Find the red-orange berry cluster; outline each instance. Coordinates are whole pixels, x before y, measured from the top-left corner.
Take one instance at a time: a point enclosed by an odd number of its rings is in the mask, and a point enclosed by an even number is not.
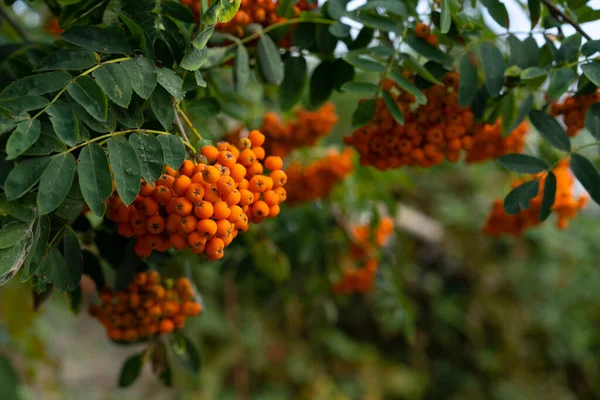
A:
[[[61,27],[59,23],[58,19],[53,17],[48,20],[45,27],[46,32],[53,36],[60,36],[64,31]]]
[[[188,318],[199,314],[202,308],[200,304],[194,301],[195,295],[190,281],[186,278],[178,278],[174,285],[166,284],[159,273],[155,271],[138,273],[125,291],[114,293],[112,289],[107,287],[100,290],[99,294],[102,304],[91,304],[89,311],[91,315],[99,320],[106,328],[108,337],[118,342],[133,342],[160,334],[166,334],[183,328]]]
[[[385,246],[394,230],[393,222],[392,218],[386,216],[381,219],[378,226],[374,230],[370,224],[357,226],[353,228],[352,237],[353,243],[351,244],[349,257],[351,265],[344,266],[342,278],[334,285],[333,289],[336,294],[361,293],[366,293],[372,289],[376,273],[379,266],[378,253],[381,248]]]
[[[431,33],[430,27],[426,23],[420,22],[415,25],[414,31],[416,36],[427,41],[430,45],[438,47],[439,43],[439,40],[437,36]]]
[[[502,120],[499,118],[495,124],[478,124],[473,135],[473,144],[471,149],[467,150],[467,154],[465,160],[468,163],[480,162],[490,159],[496,159],[505,154],[522,152],[525,144],[525,137],[529,130],[529,126],[527,122],[523,122],[516,127],[508,136],[503,137],[502,132]]]
[[[285,171],[288,177],[288,183],[286,187],[288,203],[292,205],[304,202],[308,202],[326,197],[330,194],[334,187],[353,171],[353,149],[345,149],[341,154],[335,150],[329,151],[326,157],[318,160],[306,166],[302,166],[300,162],[295,162],[288,167]]]
[[[591,94],[580,96],[570,96],[566,98],[563,103],[554,102],[551,107],[551,115],[555,116],[562,116],[567,129],[568,136],[573,137],[577,135],[580,130],[584,128],[585,118],[588,108],[596,102],[600,101],[600,91]]]
[[[252,131],[247,138],[240,139],[239,148],[227,142],[221,142],[214,146],[204,146],[200,152],[205,162],[195,164],[187,159],[177,171],[167,167],[165,175],[151,185],[143,181],[141,191],[132,205],[126,207],[116,192],[109,200],[107,218],[119,224],[118,232],[125,237],[137,237],[135,249],[138,255],[144,257],[149,256],[153,250],[164,252],[173,247],[178,250],[189,248],[196,254],[206,254],[210,260],[222,259],[225,249],[241,231],[247,231],[250,222],[259,223],[266,218],[275,218],[280,212],[279,204],[286,200],[286,192],[283,188],[287,181],[287,175],[282,169],[283,163],[280,157],[272,156],[266,157],[263,145],[266,138],[258,131]]]
[[[522,234],[526,229],[541,225],[540,215],[545,179],[545,175],[540,177],[540,187],[538,195],[530,201],[530,207],[526,210],[521,210],[517,215],[510,215],[506,213],[504,209],[503,200],[498,200],[494,201],[491,213],[484,228],[484,233],[491,236],[499,236],[504,234],[508,234],[517,236]],[[556,177],[557,183],[557,188],[555,200],[551,210],[558,215],[557,226],[560,229],[564,229],[568,226],[569,220],[575,217],[576,213],[586,205],[588,200],[588,196],[574,197],[573,188],[574,179],[570,170],[568,160],[562,160],[553,171]],[[525,182],[520,180],[515,180],[512,186],[516,187]]]
[[[352,135],[344,138],[345,143],[356,147],[359,152],[362,165],[372,165],[381,170],[407,165],[429,167],[440,163],[445,159],[455,163],[459,160],[463,149],[467,150],[472,148],[475,125],[475,119],[470,107],[463,108],[459,106],[457,92],[459,77],[456,72],[449,72],[443,78],[444,85],[435,85],[422,91],[427,99],[427,104],[414,107],[415,98],[390,80],[383,82],[384,89],[390,90],[398,105],[404,114],[404,124],[400,125],[394,118],[382,98],[378,99],[376,112],[370,123],[355,130]],[[412,74],[404,73],[405,78],[412,79]]]

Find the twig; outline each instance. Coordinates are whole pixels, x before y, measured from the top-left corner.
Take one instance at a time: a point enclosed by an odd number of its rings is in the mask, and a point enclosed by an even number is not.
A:
[[[174,99],[173,103],[175,119],[177,125],[179,129],[180,134],[182,135],[185,141],[185,142],[189,143],[189,139],[181,121],[177,108],[177,105]],[[195,156],[195,150],[192,155],[192,157]]]
[[[14,20],[10,14],[6,12],[5,8],[0,6],[0,19],[2,19],[6,20],[9,25],[19,34],[23,40],[27,42],[30,41],[29,37],[25,30]]]
[[[198,140],[202,140],[203,138],[194,126],[190,119],[184,111],[180,106],[181,105],[177,105],[176,108],[179,113],[188,127],[190,128],[197,138]]]
[[[580,25],[564,12],[561,10],[549,0],[542,0],[542,3],[549,9],[550,13],[556,16],[560,16],[563,20],[571,25],[578,32],[585,38],[588,40],[592,40],[592,38],[582,29]]]

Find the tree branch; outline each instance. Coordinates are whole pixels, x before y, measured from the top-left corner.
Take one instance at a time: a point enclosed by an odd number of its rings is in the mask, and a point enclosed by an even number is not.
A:
[[[588,40],[592,40],[592,38],[582,29],[580,25],[564,12],[561,10],[549,0],[542,0],[542,2],[548,9],[553,16],[558,16],[573,27],[578,32],[585,38]]]
[[[6,20],[9,25],[19,34],[23,40],[24,41],[28,42],[29,40],[30,42],[29,37],[25,30],[20,26],[6,10],[4,7],[0,6],[0,19]]]

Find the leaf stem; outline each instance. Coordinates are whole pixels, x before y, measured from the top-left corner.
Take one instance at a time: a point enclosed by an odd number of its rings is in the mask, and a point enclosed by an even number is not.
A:
[[[176,107],[178,112],[181,116],[186,124],[192,131],[197,138],[198,140],[202,140],[203,138],[194,126],[190,119],[178,103]]]
[[[178,127],[179,131],[179,132],[184,139],[184,143],[189,143],[189,139],[185,130],[185,129],[182,124],[177,108],[177,104],[175,100],[173,100],[173,105],[175,113],[174,112],[175,117],[175,121]],[[190,154],[193,158],[196,154],[196,150],[192,147],[188,147],[189,152],[190,150]]]
[[[94,138],[85,142],[72,147],[67,150],[66,153],[70,153],[77,149],[85,146],[89,144],[89,143],[103,141],[115,136],[124,135],[130,133],[145,133],[165,135],[169,135],[170,133],[165,131],[161,131],[145,129],[137,128],[139,129],[133,129],[121,131],[114,132],[100,136]],[[195,148],[188,142],[182,139],[183,144],[191,151],[196,152]]]
[[[256,39],[265,34],[280,27],[297,23],[316,23],[332,25],[338,23],[337,21],[321,18],[307,19],[299,17],[286,20],[285,21],[273,24],[251,35],[233,43],[229,45],[224,48],[225,50],[229,50],[246,43]]]

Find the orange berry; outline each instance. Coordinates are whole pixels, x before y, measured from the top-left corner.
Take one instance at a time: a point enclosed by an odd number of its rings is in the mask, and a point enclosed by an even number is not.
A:
[[[204,200],[214,203],[221,200],[220,194],[216,185],[207,185],[209,186],[205,186],[205,193]]]
[[[165,186],[161,185],[157,186],[155,191],[153,197],[156,202],[165,204],[170,200],[172,196],[172,192],[171,189]]]
[[[270,207],[269,212],[269,217],[272,218],[276,217],[280,212],[280,206],[278,205],[274,205]]]
[[[230,215],[227,220],[232,223],[233,223],[237,222],[241,217],[242,212],[243,214],[242,208],[237,205],[232,205],[230,208]]]
[[[279,204],[280,204],[286,201],[287,197],[287,193],[285,189],[283,187],[279,187],[275,189],[274,188],[275,193],[279,196],[280,199]]]
[[[263,165],[259,162],[255,162],[247,168],[247,177],[251,177],[262,174],[264,170]]]
[[[252,146],[252,142],[247,138],[241,138],[239,142],[239,148],[242,149],[250,149]]]
[[[254,130],[249,133],[248,138],[251,142],[253,147],[254,146],[261,146],[263,145],[265,141],[265,137],[262,133],[257,130]]]
[[[181,310],[185,315],[190,316],[194,316],[198,315],[201,311],[201,307],[200,304],[192,301],[184,301],[181,306]]]
[[[129,222],[134,229],[135,230],[143,229],[144,231],[146,228],[146,219],[147,219],[145,215],[142,211],[136,210],[131,213],[131,216]]]
[[[214,210],[213,204],[207,201],[203,201],[198,203],[197,203],[194,208],[194,212],[197,218],[202,220],[203,219],[207,219],[211,217],[212,217]]]
[[[190,247],[194,253],[199,254],[203,252],[205,248],[206,241],[207,241],[206,237],[197,232],[193,232],[188,235],[187,241]]]
[[[166,228],[167,232],[172,233],[173,233],[177,232],[181,223],[182,218],[180,215],[176,214],[170,214],[167,219],[166,224]]]
[[[235,165],[237,160],[234,154],[230,151],[221,151],[217,159],[218,163],[230,169]]]
[[[287,182],[287,175],[284,171],[280,170],[275,170],[277,171],[272,171],[269,176],[273,181],[273,187],[276,188],[284,187]]]
[[[177,233],[172,233],[169,237],[170,242],[172,246],[176,249],[180,251],[184,249],[188,246],[188,243],[184,237]]]
[[[217,219],[226,219],[230,216],[231,211],[228,204],[224,201],[219,201],[214,204],[214,211],[213,216]]]
[[[168,319],[163,319],[160,323],[159,328],[159,332],[162,334],[173,332],[175,328],[174,322],[172,320]]]
[[[274,206],[279,204],[280,200],[280,198],[274,190],[269,190],[263,193],[263,200],[270,206]]]
[[[252,211],[253,215],[263,218],[269,216],[270,207],[269,206],[266,202],[262,201],[258,201],[252,205]]]
[[[241,164],[236,164],[232,167],[231,168],[230,175],[233,179],[235,182],[239,182],[243,180],[245,177],[247,172],[246,167],[245,167]]]
[[[197,225],[197,221],[198,221],[196,217],[192,215],[188,215],[184,217],[183,217],[180,224],[180,230],[185,233],[188,234],[196,230]]]
[[[144,272],[140,272],[135,276],[134,281],[138,286],[145,286],[148,282],[148,275]]]
[[[197,224],[197,232],[201,235],[205,237],[211,237],[215,235],[217,230],[217,226],[216,222],[210,219],[202,219],[204,220],[200,220]]]
[[[118,231],[119,235],[129,238],[133,237],[135,234],[134,228],[128,223],[120,223],[118,226]]]
[[[166,204],[165,209],[167,213],[167,214],[171,214],[175,213],[176,208],[179,198],[177,197],[172,197]]]
[[[225,238],[229,236],[231,234],[232,228],[231,223],[226,219],[220,219],[217,223],[217,229],[216,236],[221,238]]]
[[[157,271],[152,270],[152,271],[147,272],[148,280],[148,284],[153,285],[159,284],[162,278],[161,277],[160,273]]]
[[[186,193],[188,188],[191,184],[192,183],[190,177],[189,177],[185,175],[181,175],[180,177],[176,178],[174,182],[173,183],[173,188],[172,188],[176,195],[180,196],[184,196]]]
[[[143,201],[141,205],[141,209],[143,210],[145,215],[149,217],[154,215],[157,214],[159,207],[157,202],[151,197],[146,197]]]
[[[430,34],[430,29],[428,25],[424,23],[420,22],[416,24],[415,29],[415,34],[417,37],[424,38],[428,35]]]
[[[174,177],[167,174],[163,174],[155,183],[155,186],[159,186],[161,185],[166,187],[170,189],[172,188],[172,185],[175,178]]]
[[[202,173],[202,176],[205,182],[209,184],[214,184],[219,180],[221,176],[220,172],[216,167],[212,166],[207,166]]]
[[[282,169],[283,165],[283,161],[281,157],[275,156],[270,156],[265,159],[264,166],[268,169],[272,171],[274,170],[278,170]]]
[[[252,204],[254,201],[254,194],[250,190],[244,189],[240,189],[242,190],[239,190],[241,197],[241,198],[238,204],[244,206]]]
[[[224,241],[220,238],[215,237],[209,240],[208,239],[206,246],[205,251],[209,259],[213,260],[217,260],[222,258],[224,254]]]
[[[243,166],[248,167],[250,166],[257,161],[257,159],[256,155],[253,150],[249,149],[244,149],[240,154],[239,161]]]
[[[150,256],[152,252],[152,248],[146,245],[141,241],[137,241],[135,246],[134,249],[135,253],[140,257],[144,258]]]
[[[193,176],[194,169],[195,165],[191,160],[184,160],[183,164],[182,165],[179,170],[179,173],[190,178]]]
[[[184,197],[181,197],[177,199],[174,212],[181,216],[186,216],[190,214],[192,210],[193,206],[193,205],[188,199]]]
[[[222,199],[230,206],[238,204],[241,198],[241,196],[240,192],[236,189],[235,189],[228,194],[224,196],[222,196]]]
[[[218,190],[221,195],[226,195],[232,192],[235,188],[235,182],[233,178],[229,176],[223,176],[217,181],[216,185]]]
[[[255,153],[258,160],[263,160],[265,157],[265,151],[263,147],[253,147],[253,149],[252,149]]]
[[[193,203],[197,203],[202,201],[205,193],[204,188],[202,184],[196,183],[192,183],[188,188],[186,192],[186,196],[188,200],[189,200]]]
[[[164,219],[160,216],[158,214],[147,219],[146,224],[147,229],[149,233],[156,234],[160,234],[164,231],[165,227],[165,223]]]
[[[165,174],[166,174],[175,178],[179,176],[179,175],[178,171],[177,171],[171,167],[170,166],[166,166],[165,169]]]
[[[212,146],[203,146],[200,151],[200,154],[204,156],[208,161],[210,163],[214,163],[217,159],[219,155],[219,151],[216,147]]]
[[[155,187],[144,180],[142,180],[139,194],[144,197],[147,197],[152,196],[153,192],[154,194]]]

